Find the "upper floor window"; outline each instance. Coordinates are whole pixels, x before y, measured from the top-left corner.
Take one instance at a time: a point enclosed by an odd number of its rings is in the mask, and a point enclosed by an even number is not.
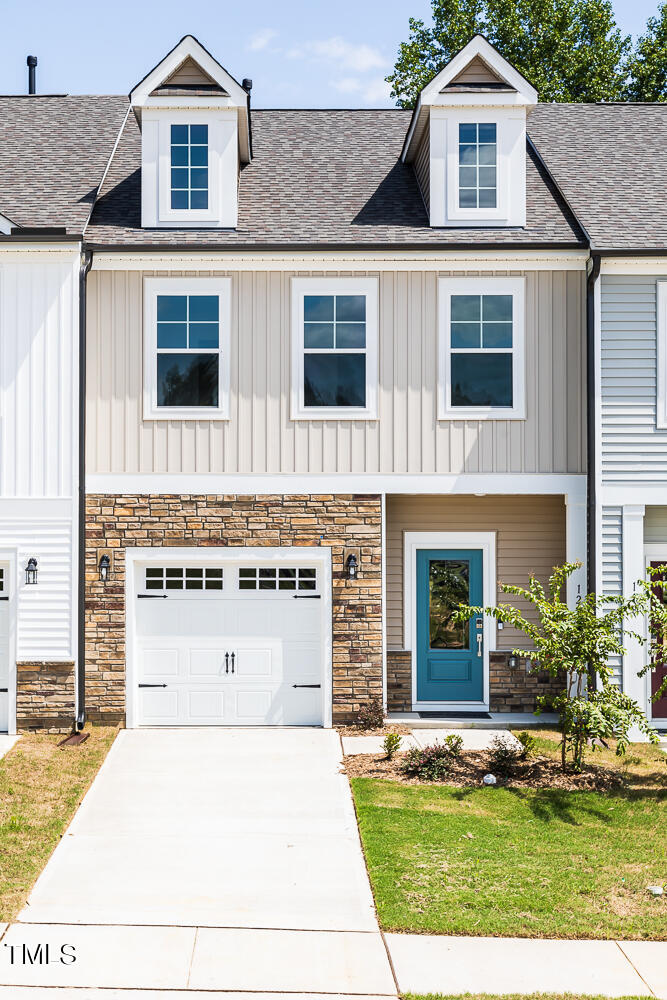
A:
[[[292,416],[337,419],[376,418],[377,411],[377,279],[335,279],[293,279],[293,359]]]
[[[468,208],[495,209],[497,204],[497,179],[496,174],[497,166],[496,123],[459,123],[459,208]]]
[[[228,417],[230,296],[228,279],[149,279],[145,279],[145,359],[144,416],[148,419],[194,419],[203,416],[221,419]]]
[[[497,419],[525,417],[524,317],[524,281],[520,278],[489,278],[440,279],[439,292],[439,418]]]
[[[208,209],[208,124],[171,124],[171,209]]]

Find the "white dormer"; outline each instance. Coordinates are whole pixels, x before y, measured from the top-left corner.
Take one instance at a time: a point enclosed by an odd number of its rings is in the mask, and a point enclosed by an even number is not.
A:
[[[238,181],[240,164],[250,161],[249,95],[194,37],[188,35],[132,90],[130,101],[142,131],[142,227],[183,228],[236,227],[238,212]]]
[[[436,227],[524,227],[526,220],[526,115],[537,102],[537,92],[497,51],[483,36],[477,35],[430,82],[420,94],[402,154],[403,161],[413,162],[430,218],[430,225]]]

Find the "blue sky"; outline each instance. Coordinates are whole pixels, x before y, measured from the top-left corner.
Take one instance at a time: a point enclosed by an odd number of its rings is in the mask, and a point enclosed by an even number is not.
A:
[[[308,107],[391,106],[384,78],[392,68],[399,42],[407,38],[409,16],[429,18],[430,0],[338,0],[334,3],[262,0],[239,4],[221,0],[197,0],[197,4],[174,0],[115,0],[104,4],[81,0],[1,0],[3,58],[0,68],[0,93],[24,93],[27,87],[26,55],[38,55],[37,83],[39,92],[100,93],[126,93],[185,33],[195,34],[236,78],[253,78],[253,103],[258,107]],[[647,17],[656,12],[657,0],[615,0],[617,19],[623,30],[636,35],[643,30]]]

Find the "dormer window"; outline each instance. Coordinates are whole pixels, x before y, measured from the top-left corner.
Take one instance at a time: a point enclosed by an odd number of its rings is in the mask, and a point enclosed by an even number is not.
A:
[[[459,160],[459,208],[495,209],[497,205],[497,166],[496,123],[460,123],[458,140]]]
[[[209,189],[208,170],[208,124],[171,124],[171,209],[208,209],[208,193]]]
[[[413,164],[432,226],[481,227],[521,227],[526,225],[526,116],[537,102],[537,92],[482,36],[477,35],[421,91],[403,148],[402,159]]]
[[[236,228],[238,214],[238,187],[240,166],[250,161],[250,125],[247,90],[233,79],[192,36],[186,36],[133,90],[130,97],[133,110],[140,124],[142,140],[142,227],[173,228]]]

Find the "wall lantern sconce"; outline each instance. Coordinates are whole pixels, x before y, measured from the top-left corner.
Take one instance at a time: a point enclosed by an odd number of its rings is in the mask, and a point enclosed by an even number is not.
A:
[[[512,654],[508,659],[508,663],[509,669],[514,670],[518,667],[518,659],[516,655]]]
[[[357,578],[358,570],[358,559],[355,553],[351,552],[347,557],[345,564],[346,574],[348,580],[354,580]]]
[[[108,554],[104,553],[100,558],[98,566],[100,580],[104,585],[107,582],[110,569],[110,558]]]
[[[37,575],[38,571],[36,558],[30,557],[25,569],[26,579],[26,585],[33,585],[37,583]]]

